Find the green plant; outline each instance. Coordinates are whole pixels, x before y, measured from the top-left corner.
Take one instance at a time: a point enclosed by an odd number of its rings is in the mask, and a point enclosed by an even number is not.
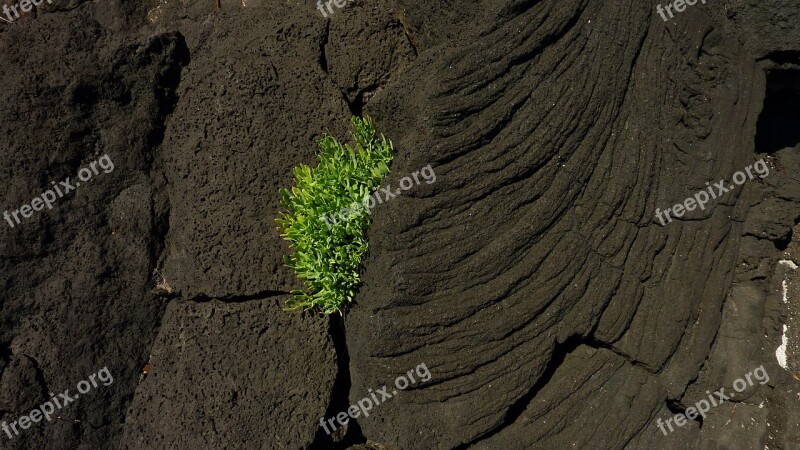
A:
[[[293,253],[283,258],[287,266],[294,269],[298,277],[306,282],[306,290],[292,290],[292,298],[286,302],[286,310],[307,310],[317,306],[326,314],[338,312],[354,298],[356,288],[360,281],[360,259],[369,246],[363,234],[371,222],[369,207],[354,207],[364,203],[390,171],[388,166],[394,155],[392,143],[381,134],[379,138],[370,118],[352,117],[354,147],[343,145],[327,132],[318,142],[322,150],[318,155],[319,162],[315,168],[302,164],[294,168],[294,185],[291,190],[281,189],[281,205],[287,210],[276,219],[281,236],[289,242]],[[349,211],[347,220],[331,221],[327,218],[341,211]]]

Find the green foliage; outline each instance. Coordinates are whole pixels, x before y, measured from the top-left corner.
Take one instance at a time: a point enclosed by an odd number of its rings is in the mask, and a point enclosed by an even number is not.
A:
[[[326,314],[337,312],[353,300],[360,277],[359,273],[361,258],[368,248],[364,234],[371,221],[368,207],[353,207],[364,202],[390,171],[388,166],[394,155],[392,143],[382,135],[378,137],[372,121],[368,118],[352,117],[354,148],[340,143],[327,132],[318,143],[322,150],[318,155],[319,162],[315,168],[302,164],[294,168],[294,185],[291,190],[281,189],[281,204],[286,210],[276,219],[281,236],[289,242],[293,253],[283,258],[287,266],[294,269],[298,277],[305,280],[306,290],[292,290],[293,298],[286,302],[286,310],[307,310],[318,306]],[[341,211],[347,211],[346,217],[338,215]],[[331,220],[335,215],[340,220]]]

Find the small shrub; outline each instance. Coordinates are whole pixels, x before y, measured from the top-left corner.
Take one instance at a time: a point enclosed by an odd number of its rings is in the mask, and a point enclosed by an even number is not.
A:
[[[287,266],[294,269],[298,277],[306,282],[306,290],[292,290],[292,298],[286,302],[286,310],[307,310],[317,306],[326,314],[337,312],[353,300],[360,277],[361,258],[368,248],[364,234],[371,221],[369,208],[352,208],[353,204],[359,204],[377,188],[389,172],[389,165],[394,155],[392,143],[382,135],[378,137],[372,121],[368,118],[352,117],[354,147],[343,145],[327,132],[318,142],[322,150],[318,155],[319,161],[315,169],[303,164],[294,168],[294,186],[289,190],[281,189],[281,206],[287,210],[276,219],[281,236],[289,242],[293,253],[283,258]],[[330,221],[328,218],[344,210],[348,210],[347,220]]]

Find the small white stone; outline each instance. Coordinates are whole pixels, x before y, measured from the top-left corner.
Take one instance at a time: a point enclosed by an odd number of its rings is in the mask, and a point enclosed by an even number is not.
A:
[[[788,339],[786,333],[788,326],[784,324],[783,327],[782,343],[776,350],[775,354],[779,364],[782,368],[787,369],[787,359],[786,352],[788,343]],[[800,393],[798,393],[799,399],[800,397]]]

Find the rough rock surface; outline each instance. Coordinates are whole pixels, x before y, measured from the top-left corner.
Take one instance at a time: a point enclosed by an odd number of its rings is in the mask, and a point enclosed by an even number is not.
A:
[[[77,383],[106,366],[115,383],[93,391],[63,409],[52,422],[40,423],[10,439],[4,432],[2,448],[100,447],[118,441],[141,361],[146,359],[165,301],[153,288],[151,278],[160,244],[153,236],[158,233],[165,211],[163,181],[153,169],[153,149],[172,105],[169,94],[176,87],[187,50],[179,33],[122,40],[93,19],[90,11],[80,8],[62,16],[48,15],[26,19],[0,34],[4,57],[1,70],[3,111],[0,126],[5,137],[0,177],[4,180],[3,210],[14,211],[68,176],[75,185],[77,170],[107,153],[114,165],[114,171],[100,174],[57,201],[52,210],[39,211],[13,228],[4,220],[0,230],[0,276],[2,284],[0,410],[3,421],[11,422],[50,398],[48,394],[76,388]]]
[[[311,446],[319,424],[310,418],[323,416],[328,405],[336,373],[335,353],[325,322],[311,316],[287,315],[280,307],[284,299],[277,297],[236,303],[216,301],[201,303],[173,301],[168,307],[150,357],[148,374],[137,390],[133,405],[126,419],[125,432],[121,441],[121,448],[298,448]],[[308,367],[310,360],[320,365],[315,368]]]
[[[656,207],[664,209],[705,188],[705,181],[725,180],[754,161],[756,124],[764,100],[765,77],[753,54],[714,25],[720,14],[694,7],[666,26],[649,6],[573,1],[518,3],[485,20],[472,37],[422,53],[416,65],[367,107],[402,148],[416,149],[394,163],[393,180],[431,162],[439,180],[378,209],[359,305],[349,317],[348,334],[352,380],[351,401],[424,361],[435,381],[397,396],[359,424],[365,436],[402,448],[451,448],[470,445],[480,448],[587,448],[597,444],[604,448],[671,448],[654,423],[694,403],[706,389],[717,390],[763,364],[785,393],[786,373],[775,364],[770,327],[762,327],[768,284],[737,294],[745,286],[733,283],[747,230],[776,228],[771,236],[786,235],[796,217],[777,212],[758,196],[765,181],[755,180],[664,228],[653,218]],[[795,432],[776,413],[759,415],[760,429],[744,448],[761,448],[769,441],[784,449]],[[691,444],[725,445],[727,430],[702,429],[694,423],[669,438]],[[740,294],[745,333],[721,333],[738,322],[724,307],[734,307]],[[774,268],[779,254],[772,244],[753,255]],[[757,403],[775,388],[770,384],[743,401]],[[783,197],[785,209],[799,215],[796,200]],[[769,161],[774,172],[785,160],[778,155]],[[778,222],[749,225],[753,216]],[[783,7],[796,21],[797,7]],[[774,436],[766,434],[766,422],[772,422]]]

